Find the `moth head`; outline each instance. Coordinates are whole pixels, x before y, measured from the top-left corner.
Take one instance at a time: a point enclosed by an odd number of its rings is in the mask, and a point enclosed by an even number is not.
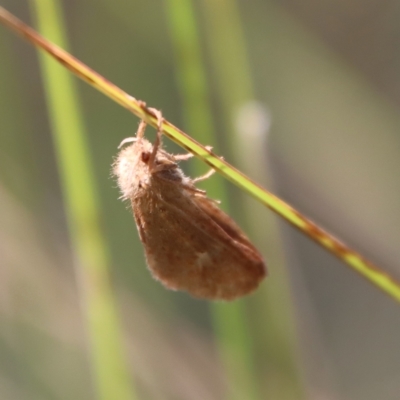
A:
[[[152,144],[147,140],[143,138],[128,138],[123,141],[120,147],[129,142],[132,142],[132,144],[122,149],[118,155],[116,160],[113,165],[113,174],[117,177],[118,185],[121,191],[123,199],[129,199],[133,197],[137,191],[141,189],[148,184],[150,177],[149,165],[148,165],[153,148]]]

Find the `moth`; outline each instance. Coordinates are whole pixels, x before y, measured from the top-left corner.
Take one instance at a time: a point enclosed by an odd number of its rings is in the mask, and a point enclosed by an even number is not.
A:
[[[179,161],[188,159],[193,155],[172,155],[161,149],[162,117],[159,111],[152,109],[158,119],[158,131],[154,145],[144,138],[146,122],[141,120],[136,137],[124,139],[121,143],[120,148],[130,143],[120,151],[113,165],[113,172],[116,177],[123,199],[130,201],[141,241],[144,247],[147,264],[154,278],[170,289],[186,291],[194,297],[213,300],[233,300],[254,291],[266,275],[266,268],[262,256],[232,219],[219,208],[217,202],[207,197],[206,192],[197,188],[194,183],[209,177],[215,170],[197,179],[186,177],[178,165]]]

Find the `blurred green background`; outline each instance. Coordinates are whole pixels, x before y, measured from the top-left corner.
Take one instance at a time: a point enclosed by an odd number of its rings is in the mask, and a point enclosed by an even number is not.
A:
[[[71,53],[135,97],[161,110],[166,118],[205,145],[213,144],[216,152],[390,273],[400,278],[400,133],[400,26],[400,5],[392,0],[302,1],[284,0],[120,1],[59,1]],[[398,305],[353,272],[335,258],[218,176],[200,184],[238,221],[265,256],[271,274],[255,294],[231,304],[213,304],[165,289],[149,275],[131,212],[120,200],[110,167],[121,139],[135,134],[137,118],[82,82],[78,81],[79,108],[85,124],[99,206],[101,230],[109,256],[108,271],[118,317],[120,341],[127,364],[132,399],[233,399],[398,400],[400,392],[400,314]],[[103,394],[93,364],[109,364],[109,359],[95,356],[87,326],[80,268],[69,226],[51,122],[41,67],[34,48],[1,26],[0,35],[0,399],[121,399]],[[35,8],[52,1],[2,0],[3,6],[36,28]],[[208,168],[195,159],[181,166],[194,177]],[[164,138],[164,146],[173,153],[183,151]],[[155,130],[149,129],[148,136],[153,139]]]

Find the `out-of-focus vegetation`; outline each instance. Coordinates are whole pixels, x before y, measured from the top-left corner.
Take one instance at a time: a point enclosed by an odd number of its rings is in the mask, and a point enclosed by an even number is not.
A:
[[[400,9],[394,1],[302,1],[249,1],[193,2],[193,15],[180,13],[178,1],[104,1],[62,2],[72,53],[131,94],[162,110],[166,117],[205,144],[213,139],[220,154],[394,275],[399,277],[400,191],[400,120],[399,116],[400,82],[398,49]],[[111,277],[123,331],[122,345],[126,350],[132,379],[139,399],[230,399],[234,398],[325,399],[398,399],[400,363],[398,306],[302,235],[282,224],[278,233],[269,211],[228,185],[226,195],[212,178],[202,185],[212,194],[230,199],[224,204],[263,251],[271,274],[257,293],[237,303],[217,306],[166,290],[149,277],[131,213],[117,200],[118,192],[110,176],[110,165],[120,140],[136,131],[137,119],[79,81],[81,110],[87,127],[104,232],[111,252]],[[35,50],[1,26],[0,43],[0,397],[4,399],[95,399],[88,342],[70,241],[40,69]],[[180,29],[197,34],[200,56],[193,68],[200,67],[206,81],[201,81],[200,91],[189,87],[181,75],[196,57],[179,42]],[[2,5],[27,22],[34,23],[26,1],[4,0]],[[196,127],[196,100],[214,126],[215,139]],[[204,167],[195,160],[187,167],[197,173]],[[165,139],[165,147],[172,151],[181,151]],[[197,27],[185,27],[189,17],[193,17]]]

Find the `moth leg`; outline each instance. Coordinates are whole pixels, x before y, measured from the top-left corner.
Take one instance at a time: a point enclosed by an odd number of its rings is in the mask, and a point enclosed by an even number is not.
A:
[[[155,159],[159,148],[160,148],[161,144],[162,128],[163,120],[162,113],[158,110],[153,108],[149,108],[149,110],[153,112],[155,115],[157,119],[157,134],[156,139],[153,146],[153,150],[150,156],[148,164],[150,169],[150,170],[154,170],[155,166]]]
[[[181,154],[173,155],[174,161],[185,161],[193,157],[194,155],[191,153],[187,153],[185,154]]]
[[[195,154],[188,152],[190,153],[182,154],[173,155],[174,161],[185,161],[192,158],[194,155]],[[206,146],[206,149],[210,151],[212,150],[212,146]]]
[[[144,134],[146,127],[147,124],[146,121],[142,120],[141,121],[138,128],[136,135],[136,140],[140,139],[144,137]]]
[[[215,169],[210,169],[207,173],[199,177],[193,179],[192,182],[194,183],[205,180],[212,176],[215,172]]]
[[[216,171],[214,168],[211,168],[207,173],[199,177],[193,179],[192,182],[194,183],[205,180],[212,176]],[[209,146],[206,146],[207,151],[208,150],[210,150],[213,148]],[[221,160],[225,159],[222,157],[220,157]]]

